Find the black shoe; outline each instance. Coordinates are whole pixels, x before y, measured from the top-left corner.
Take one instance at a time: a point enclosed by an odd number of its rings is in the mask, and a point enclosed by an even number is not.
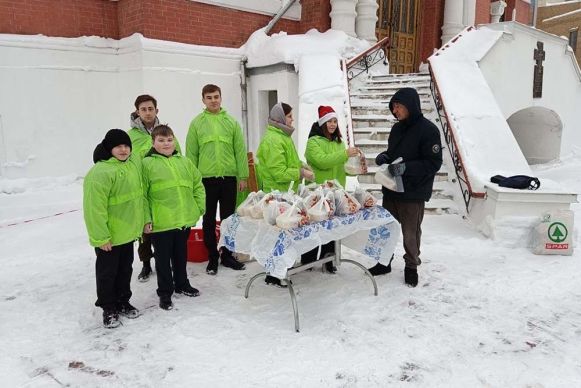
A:
[[[408,286],[412,287],[416,287],[418,283],[418,278],[417,269],[413,269],[405,267],[404,272],[404,276],[405,282]]]
[[[144,262],[143,267],[141,271],[138,276],[138,280],[141,282],[146,282],[149,280],[151,273],[152,275],[152,270],[151,266],[149,262]]]
[[[171,297],[160,297],[160,301],[159,306],[161,309],[168,310],[172,310],[173,308],[173,304],[171,300]]]
[[[117,311],[113,310],[104,310],[103,313],[103,326],[106,328],[110,329],[115,328],[121,325]]]
[[[206,273],[210,275],[216,275],[218,270],[218,257],[209,257],[209,261],[206,269]]]
[[[387,274],[391,272],[391,264],[394,258],[393,254],[390,259],[389,264],[386,266],[382,264],[378,263],[373,267],[368,269],[368,271],[372,274],[370,275],[377,276]]]
[[[119,302],[117,305],[117,310],[119,314],[124,316],[130,319],[134,319],[140,316],[141,314],[139,310],[133,306],[128,302]]]
[[[233,256],[229,255],[225,255],[222,257],[221,264],[224,266],[230,268],[234,270],[242,270],[246,269],[244,264],[237,261]]]
[[[325,270],[327,273],[334,274],[337,272],[337,268],[332,261],[325,263]]]
[[[199,290],[193,287],[189,284],[187,284],[181,289],[176,289],[174,293],[181,294],[191,297],[196,297],[200,295],[200,294]]]
[[[275,277],[268,275],[267,275],[265,279],[265,284],[275,286],[281,288],[285,288],[289,287],[285,284],[282,284],[281,280]]]

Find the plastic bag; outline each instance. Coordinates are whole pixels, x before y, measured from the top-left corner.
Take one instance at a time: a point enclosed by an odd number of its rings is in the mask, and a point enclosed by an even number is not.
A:
[[[271,225],[276,225],[276,218],[282,214],[292,206],[288,202],[284,202],[275,200],[273,200],[266,205],[263,210],[263,217],[266,222]]]
[[[266,194],[252,207],[250,211],[250,215],[252,218],[259,219],[263,218],[263,211],[270,201],[276,200],[276,198],[280,198],[281,194],[277,191],[273,191],[273,192]]]
[[[340,215],[344,215],[353,214],[357,212],[361,208],[361,204],[350,194],[343,190],[335,190],[335,199],[336,209],[335,214]]]
[[[319,201],[307,211],[310,221],[317,222],[322,221],[327,219],[333,215],[334,211],[332,211],[328,199],[322,196],[321,195]]]
[[[254,192],[249,193],[248,197],[239,205],[236,212],[241,216],[250,216],[253,206],[257,204],[264,195],[262,191]]]
[[[349,157],[344,167],[345,172],[350,175],[358,175],[367,173],[367,164],[365,156],[361,151],[355,156]]]
[[[363,207],[368,208],[375,206],[378,202],[376,198],[370,193],[369,192],[358,187],[355,191],[353,195],[354,197]]]
[[[573,255],[573,249],[574,213],[570,210],[555,210],[544,213],[539,223],[532,231],[532,250],[534,254],[543,255]]]
[[[382,164],[378,169],[375,175],[375,181],[391,191],[404,192],[403,180],[402,180],[401,176],[393,177],[388,169],[389,165],[387,164]],[[391,164],[396,164],[402,162],[402,158],[398,158]]]
[[[276,225],[282,229],[288,229],[297,227],[303,225],[308,222],[308,216],[306,210],[302,201],[297,201],[280,215],[276,219]]]

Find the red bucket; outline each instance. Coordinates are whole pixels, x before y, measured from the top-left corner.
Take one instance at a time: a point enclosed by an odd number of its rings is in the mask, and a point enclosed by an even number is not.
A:
[[[203,233],[203,228],[192,228],[187,242],[187,261],[191,262],[195,262],[199,263],[208,261],[208,253],[207,249],[204,244]],[[216,221],[216,239],[218,242],[220,235],[220,221]]]

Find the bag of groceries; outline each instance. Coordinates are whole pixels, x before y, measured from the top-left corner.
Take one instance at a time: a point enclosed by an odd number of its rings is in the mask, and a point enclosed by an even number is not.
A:
[[[352,175],[359,175],[367,173],[367,164],[366,159],[364,154],[360,151],[356,156],[349,157],[347,162],[345,164],[344,169],[347,174]]]

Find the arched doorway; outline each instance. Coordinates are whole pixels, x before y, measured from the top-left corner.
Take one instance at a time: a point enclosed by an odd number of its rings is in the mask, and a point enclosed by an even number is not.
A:
[[[411,73],[417,71],[418,65],[418,56],[417,52],[419,37],[420,17],[419,19],[422,4],[422,0],[377,0],[379,5],[378,12],[378,19],[376,27],[376,35],[379,40],[387,36],[390,38],[392,48],[389,51],[390,73]]]
[[[516,112],[508,118],[507,122],[528,163],[532,165],[545,163],[560,157],[560,152],[563,126],[560,117],[555,111],[542,107],[530,107]]]

